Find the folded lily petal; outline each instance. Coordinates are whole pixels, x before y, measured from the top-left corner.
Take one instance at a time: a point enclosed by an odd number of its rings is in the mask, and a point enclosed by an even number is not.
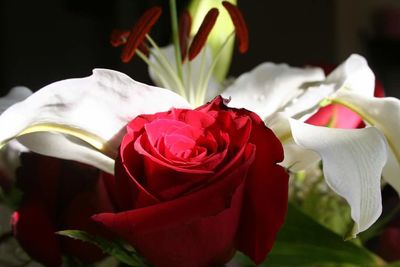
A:
[[[91,164],[105,171],[112,172],[112,163],[117,151],[126,124],[139,114],[150,113],[167,110],[171,107],[189,107],[188,103],[178,95],[168,90],[150,86],[137,82],[124,74],[115,71],[103,69],[95,69],[90,77],[64,80],[46,86],[23,101],[16,104],[7,109],[0,117],[0,145],[20,136],[19,141],[33,151],[51,156],[80,161]],[[40,136],[44,132],[57,132],[57,135],[46,134],[46,138]],[[90,162],[83,160],[89,158]]]
[[[349,90],[362,95],[373,96],[375,87],[375,77],[372,71],[369,67],[365,58],[357,54],[353,54],[341,64],[331,72],[321,84],[313,85],[309,86],[305,92],[288,105],[284,110],[287,115],[297,119],[301,119],[303,121],[307,119],[319,108],[318,105],[322,100],[335,92],[339,90]]]
[[[332,102],[341,104],[348,107],[360,115],[364,119],[366,123],[375,127],[382,131],[386,138],[390,149],[388,156],[389,156],[388,161],[384,169],[383,176],[386,181],[396,189],[399,194],[400,194],[400,125],[399,121],[400,115],[400,99],[390,97],[382,98],[370,97],[358,94],[354,92],[346,90],[339,90],[332,98]]]
[[[335,84],[335,91],[336,91],[342,88],[347,88],[347,89],[358,93],[363,95],[372,96],[374,95],[375,83],[375,77],[372,71],[369,67],[367,62],[365,58],[357,54],[353,54],[328,75],[324,83],[327,84]]]
[[[292,119],[290,119],[290,123],[293,137],[296,143],[304,148],[313,150],[321,156],[323,163],[323,172],[327,183],[336,193],[346,199],[351,208],[351,216],[355,223],[353,231],[353,236],[360,232],[365,230],[371,226],[377,219],[381,213],[382,208],[381,204],[380,181],[382,170],[387,160],[387,146],[385,138],[379,130],[373,127],[361,129],[336,129],[309,125]]]
[[[32,132],[31,134],[18,136],[16,140],[29,148],[30,151],[44,155],[64,159],[76,161],[90,165],[109,173],[114,173],[114,159],[95,149],[87,143],[76,137],[54,132]]]
[[[278,112],[268,117],[268,118],[265,122],[267,127],[273,130],[273,131],[278,137],[283,144],[284,152],[285,157],[281,164],[283,166],[290,169],[290,171],[296,172],[307,169],[311,166],[313,166],[320,161],[320,156],[312,150],[305,149],[294,142],[291,132],[289,118],[286,114],[282,112]]]
[[[308,119],[319,107],[319,103],[334,92],[334,85],[330,84],[321,84],[317,86],[308,87],[306,91],[300,96],[287,106],[284,110],[285,114],[288,116],[299,119],[304,120]]]
[[[258,66],[251,71],[238,77],[236,81],[223,92],[222,96],[226,98],[231,98],[229,106],[248,109],[257,113],[261,118],[265,118],[280,109],[284,108],[286,104],[304,92],[302,85],[305,83],[320,82],[324,80],[325,76],[323,70],[319,68],[301,68],[291,67],[286,64],[276,64],[267,62]]]

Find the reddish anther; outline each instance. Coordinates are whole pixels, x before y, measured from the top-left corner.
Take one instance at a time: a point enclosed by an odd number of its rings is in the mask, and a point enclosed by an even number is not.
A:
[[[134,55],[136,50],[142,43],[146,36],[149,32],[153,26],[158,20],[161,15],[162,11],[161,7],[154,7],[149,9],[140,17],[138,21],[133,27],[129,36],[126,44],[122,52],[121,58],[124,63],[126,63],[130,61]]]
[[[248,29],[246,23],[242,14],[238,7],[226,1],[221,2],[225,8],[228,12],[234,25],[239,44],[239,52],[244,53],[248,50],[249,44]]]
[[[192,19],[188,11],[186,9],[182,14],[180,18],[179,25],[179,39],[180,43],[181,57],[183,63],[185,59],[187,54],[189,35],[190,37],[190,32],[192,24]]]
[[[110,39],[111,45],[114,47],[118,47],[126,43],[128,38],[130,34],[130,30],[114,29],[111,34]]]
[[[198,31],[194,37],[189,49],[189,59],[190,61],[194,59],[200,52],[202,48],[203,48],[208,37],[213,27],[214,26],[219,14],[219,12],[217,8],[211,8],[205,17]]]

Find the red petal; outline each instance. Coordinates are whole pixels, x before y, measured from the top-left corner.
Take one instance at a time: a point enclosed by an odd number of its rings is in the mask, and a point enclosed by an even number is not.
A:
[[[55,234],[56,229],[51,220],[49,214],[41,201],[34,199],[29,199],[18,211],[14,212],[11,222],[14,234],[19,243],[28,254],[31,257],[37,261],[49,267],[60,267],[62,262],[58,238]]]
[[[130,34],[130,30],[114,29],[111,34],[110,40],[111,44],[113,47],[117,47],[125,44]]]
[[[345,107],[337,104],[333,104],[319,109],[317,113],[310,117],[306,122],[307,123],[318,126],[325,126],[335,128],[353,129],[358,127],[362,121],[361,117],[356,113]]]
[[[249,164],[252,162],[252,158],[248,158],[242,166],[240,166],[233,172],[222,179],[216,179],[217,181],[200,191],[181,197],[177,199],[157,204],[152,203],[152,205],[148,207],[128,211],[115,214],[109,214],[99,215],[99,218],[106,218],[108,223],[110,218],[114,221],[115,225],[107,223],[108,227],[114,227],[127,229],[133,228],[137,231],[147,231],[167,227],[171,224],[173,225],[187,221],[189,219],[199,218],[212,215],[222,211],[225,207],[226,201],[226,196],[232,195],[232,193],[244,178]],[[158,218],[168,218],[170,222],[166,222]],[[128,218],[130,222],[135,221],[134,225],[125,220]],[[117,222],[121,227],[116,226]]]
[[[240,228],[238,232],[238,249],[250,257],[258,264],[263,261],[275,242],[276,235],[283,224],[287,210],[288,198],[288,175],[284,168],[275,163],[283,161],[283,150],[282,145],[279,140],[270,129],[265,126],[263,121],[254,113],[244,110],[238,110],[239,114],[247,114],[253,119],[253,128],[250,142],[256,146],[256,151],[255,160],[249,170],[246,185],[242,210]]]
[[[96,189],[90,192],[83,193],[77,196],[70,204],[63,215],[62,221],[64,225],[63,229],[76,229],[85,231],[95,235],[107,236],[107,234],[102,227],[91,219],[91,216],[96,213],[113,211],[113,208],[109,200],[105,191],[104,185],[100,179]],[[105,255],[99,248],[89,243],[69,238],[62,238],[62,244],[63,252],[67,254],[77,256],[82,262],[91,263],[102,259]]]
[[[212,263],[222,263],[228,260],[232,256],[234,239],[239,218],[242,195],[243,183],[248,167],[252,161],[254,154],[254,149],[249,158],[245,159],[246,163],[239,167],[234,172],[215,183],[198,192],[170,201],[143,208],[115,214],[105,213],[93,216],[95,220],[100,222],[115,232],[121,237],[131,242],[140,252],[145,257],[156,266],[163,267],[180,267],[187,266],[196,267],[207,266]]]

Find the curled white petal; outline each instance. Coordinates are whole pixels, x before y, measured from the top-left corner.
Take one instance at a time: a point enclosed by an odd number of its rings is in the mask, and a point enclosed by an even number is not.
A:
[[[29,148],[29,150],[40,154],[64,159],[78,161],[95,167],[109,173],[114,173],[114,159],[95,149],[87,143],[73,136],[63,134],[55,132],[33,132],[29,134],[17,137],[17,140]]]
[[[344,105],[356,112],[369,124],[381,130],[387,139],[389,147],[390,148],[388,161],[384,168],[383,177],[386,181],[396,189],[400,195],[400,112],[400,100],[392,97],[380,98],[364,96],[348,90],[339,90],[333,97],[333,101]]]
[[[91,157],[92,164],[104,170],[111,172],[109,164],[116,155],[121,138],[125,131],[124,126],[131,120],[138,115],[146,113],[153,113],[167,110],[172,107],[189,107],[188,103],[179,96],[168,90],[150,86],[135,81],[124,74],[115,71],[103,69],[95,69],[92,76],[84,78],[63,80],[46,86],[23,101],[16,104],[7,109],[0,117],[0,143],[4,144],[8,141],[22,135],[19,141],[36,152],[56,157],[66,158],[84,162],[86,158]],[[36,137],[45,132],[57,132],[64,136],[51,137],[47,134],[49,145],[46,145],[46,139]],[[42,146],[35,145],[35,140],[42,142]],[[68,148],[63,145],[74,145],[73,149]],[[88,149],[92,150],[89,157]],[[111,159],[105,161],[105,156]],[[83,145],[82,140],[88,144]],[[72,135],[76,138],[68,138]]]
[[[377,219],[381,213],[382,208],[381,204],[380,181],[382,170],[387,160],[387,145],[384,137],[379,130],[373,127],[361,129],[336,129],[309,125],[292,119],[290,121],[293,138],[298,145],[316,152],[321,156],[323,163],[323,170],[325,178],[329,186],[339,195],[346,199],[351,208],[351,216],[355,223],[353,231],[353,235],[365,230],[371,226]]]
[[[365,58],[360,55],[354,54],[341,64],[333,71],[328,75],[325,81],[326,84],[335,84],[335,91],[344,88],[363,95],[370,96],[374,96],[375,81],[375,77],[372,71],[369,67],[367,62]]]
[[[305,91],[302,87],[305,83],[315,82],[324,80],[325,76],[321,68],[301,68],[291,67],[286,64],[263,63],[255,68],[253,70],[238,77],[236,81],[224,91],[222,95],[227,98],[231,97],[231,102],[228,104],[233,107],[244,108],[248,109],[257,113],[260,117],[265,118],[275,112],[285,107],[286,104],[296,98]]]
[[[313,166],[320,161],[320,156],[312,150],[306,149],[300,146],[294,142],[292,135],[289,121],[289,117],[283,112],[279,112],[269,116],[265,122],[267,127],[271,129],[280,140],[282,143],[284,150],[284,160],[280,164],[294,172],[301,171]]]

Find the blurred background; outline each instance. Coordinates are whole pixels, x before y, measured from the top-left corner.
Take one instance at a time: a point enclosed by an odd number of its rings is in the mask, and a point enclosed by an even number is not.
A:
[[[136,58],[128,64],[120,63],[120,49],[113,48],[109,43],[109,35],[113,28],[130,28],[143,11],[151,6],[160,5],[166,8],[163,16],[152,31],[152,36],[161,44],[167,44],[169,40],[169,21],[166,0],[38,0],[34,1],[12,0],[0,0],[0,67],[0,90],[3,95],[13,86],[24,85],[34,90],[57,80],[90,75],[93,68],[107,68],[119,70],[142,82],[149,82],[146,65]],[[359,53],[365,56],[378,77],[382,82],[388,95],[400,96],[400,1],[392,0],[310,0],[250,1],[238,0],[239,4],[249,25],[250,33],[250,51],[245,55],[235,54],[230,73],[235,76],[254,67],[263,61],[286,62],[292,65],[302,66],[308,64],[338,64],[352,53]],[[180,10],[187,4],[187,0],[182,0],[178,2]]]

